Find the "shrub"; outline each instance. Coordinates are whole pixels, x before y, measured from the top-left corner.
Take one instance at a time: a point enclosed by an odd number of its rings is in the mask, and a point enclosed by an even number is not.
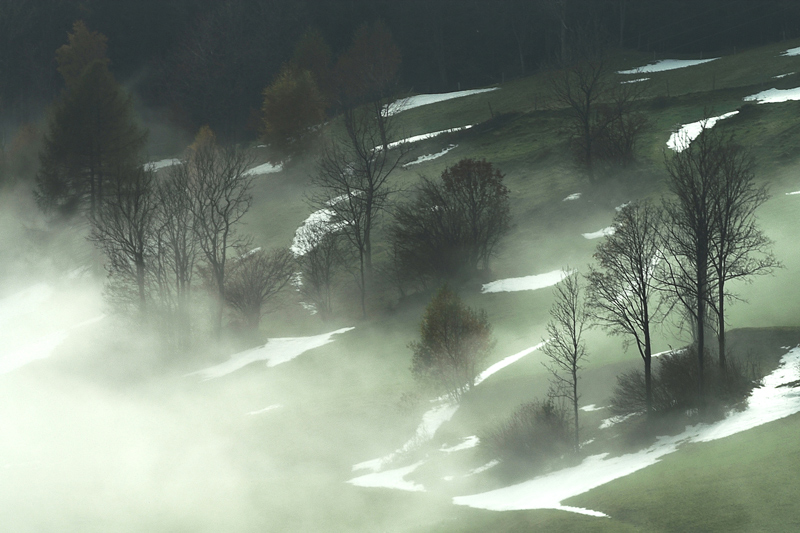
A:
[[[494,342],[491,337],[491,327],[484,311],[476,311],[466,306],[457,295],[445,285],[437,292],[426,309],[420,327],[420,340],[410,343],[409,347],[413,350],[412,373],[415,379],[422,384],[451,396],[457,402],[463,393],[470,389],[474,384],[479,366],[493,348]]]
[[[733,357],[728,359],[725,370],[721,370],[715,359],[707,357],[704,372],[706,396],[705,403],[699,395],[697,357],[694,346],[658,357],[658,367],[653,376],[653,407],[655,413],[686,412],[700,409],[705,404],[705,408],[721,408],[733,406],[745,400],[761,379],[757,367],[746,367]],[[633,370],[619,375],[609,408],[616,415],[625,415],[646,412],[644,376],[641,370]]]
[[[534,470],[546,470],[551,463],[572,450],[572,437],[569,418],[565,409],[551,399],[543,401],[536,401],[522,404],[506,419],[480,436],[481,445],[493,457],[499,457],[509,469],[515,469],[522,464]]]

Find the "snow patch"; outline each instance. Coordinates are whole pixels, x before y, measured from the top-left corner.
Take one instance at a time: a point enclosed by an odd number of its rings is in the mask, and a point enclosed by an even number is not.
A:
[[[438,158],[443,156],[458,146],[458,145],[451,144],[440,152],[433,154],[429,154],[420,156],[415,160],[411,162],[405,164],[402,166],[406,167],[437,159]]]
[[[789,89],[780,89],[774,88],[767,90],[748,96],[743,99],[745,101],[754,101],[759,104],[778,103],[800,100],[800,87]]]
[[[597,411],[605,409],[605,407],[599,407],[594,404],[590,404],[579,408],[581,410],[586,412],[590,412]]]
[[[532,347],[530,347],[515,354],[507,357],[500,361],[492,365],[476,377],[475,382],[476,386],[495,373],[525,356],[539,349],[550,341],[543,341]]]
[[[245,172],[244,175],[259,175],[264,174],[275,173],[280,172],[283,168],[283,164],[274,165],[268,162],[257,166]]]
[[[182,162],[180,159],[173,158],[169,159],[164,159],[162,160],[149,162],[143,165],[143,167],[145,170],[154,172],[166,167],[182,164]]]
[[[631,80],[627,80],[619,83],[625,84],[636,83],[647,81],[651,79],[649,77],[645,77],[643,78],[639,78]]]
[[[688,60],[666,59],[657,61],[653,63],[636,68],[617,72],[619,74],[627,74],[650,73],[666,71],[698,65],[719,59],[720,58],[709,58],[711,59],[693,60]]]
[[[782,56],[795,56],[800,55],[800,47],[796,47],[796,48],[789,49],[781,53]]]
[[[796,73],[797,72],[789,72],[791,73],[787,73],[773,76],[773,79],[779,79],[790,76]]]
[[[422,94],[400,99],[384,107],[384,115],[389,116],[418,107],[452,99],[493,91],[499,89],[499,87],[493,87],[491,88],[477,89],[435,94]]]
[[[796,191],[792,192],[786,193],[786,195],[799,195],[800,193],[800,191]]]
[[[556,284],[572,273],[558,269],[547,273],[516,278],[510,278],[493,281],[482,286],[482,293],[511,292],[527,290],[535,290],[551,286]]]
[[[573,193],[563,199],[562,201],[572,201],[580,199],[582,193]]]
[[[583,233],[582,235],[585,239],[592,240],[615,234],[615,230],[613,226],[608,227],[604,228],[595,232],[587,233]]]
[[[454,446],[450,447],[441,447],[439,451],[446,453],[450,453],[472,448],[476,447],[480,442],[479,438],[473,435],[464,438],[462,442]]]
[[[626,415],[620,415],[611,417],[611,418],[605,419],[600,423],[599,429],[607,429],[628,419],[634,415],[632,414],[628,414]]]
[[[479,474],[492,468],[500,464],[500,460],[494,459],[483,465],[474,469],[470,470],[468,474],[465,477]]]
[[[424,461],[420,461],[412,465],[400,468],[367,474],[347,481],[349,483],[356,486],[378,488],[389,488],[410,491],[425,491],[425,486],[403,479],[424,463]]]
[[[519,484],[479,494],[453,498],[454,504],[492,510],[558,509],[587,514],[587,510],[561,506],[561,501],[573,497],[657,463],[662,457],[676,451],[681,443],[706,442],[726,437],[800,412],[800,389],[781,386],[800,379],[800,347],[796,347],[782,357],[780,367],[765,378],[761,386],[753,390],[745,410],[730,413],[726,419],[709,425],[705,424],[689,426],[679,435],[659,437],[653,445],[635,453],[609,458],[607,453],[587,457],[581,464],[544,475]],[[595,511],[590,511],[597,517],[603,514]]]
[[[194,372],[188,375],[200,375],[203,380],[207,380],[222,377],[238,370],[252,363],[260,361],[266,361],[269,368],[289,361],[309,350],[323,346],[333,341],[332,336],[355,329],[351,327],[346,327],[338,330],[316,336],[302,337],[275,338],[269,339],[265,345],[232,355],[228,361],[211,367]]]
[[[259,410],[251,411],[246,414],[251,415],[257,415],[274,410],[275,409],[281,408],[283,406],[280,404],[274,404]]]
[[[389,143],[387,148],[391,149],[406,143],[412,143],[432,138],[445,133],[451,133],[469,129],[473,127],[473,125],[466,125],[464,126],[451,128],[410,137]],[[378,147],[375,149],[379,149],[382,147]]]
[[[667,147],[677,152],[683,151],[690,145],[691,141],[698,137],[704,128],[709,129],[713,127],[717,122],[735,115],[740,112],[737,110],[725,114],[691,123],[685,124],[676,132],[672,133],[667,143]]]

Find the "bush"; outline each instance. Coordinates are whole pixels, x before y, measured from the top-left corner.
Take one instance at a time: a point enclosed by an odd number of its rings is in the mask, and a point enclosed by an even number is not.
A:
[[[570,428],[570,421],[565,409],[549,399],[545,401],[535,401],[520,405],[511,416],[479,437],[481,444],[492,457],[499,457],[510,472],[523,464],[526,470],[531,469],[539,471],[545,470],[556,460],[572,451],[572,434]]]
[[[746,367],[734,358],[728,358],[725,370],[721,370],[716,359],[707,356],[704,374],[706,397],[704,402],[700,397],[698,387],[698,372],[696,351],[692,346],[683,350],[664,355],[658,358],[658,366],[652,377],[653,391],[653,407],[655,413],[686,412],[700,409],[704,404],[707,409],[730,407],[746,400],[753,388],[757,386],[762,376],[755,367]],[[644,376],[642,370],[633,370],[619,375],[609,408],[616,415],[625,415],[646,412]]]
[[[510,207],[508,190],[502,183],[503,175],[485,160],[463,159],[443,172],[439,181],[423,178],[410,203],[400,205],[396,208],[391,233],[391,245],[398,279],[426,281],[470,277],[480,269],[486,269],[501,239],[510,230]]]
[[[433,389],[438,393],[448,394],[453,400],[458,401],[462,394],[474,386],[477,370],[493,348],[494,342],[491,336],[491,327],[484,311],[476,311],[466,306],[457,295],[445,285],[437,292],[426,309],[420,327],[420,340],[410,343],[409,347],[413,350],[412,367],[412,374],[418,382]]]

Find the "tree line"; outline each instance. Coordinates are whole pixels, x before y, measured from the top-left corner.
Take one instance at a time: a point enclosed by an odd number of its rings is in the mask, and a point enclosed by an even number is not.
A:
[[[337,55],[350,45],[350,35],[364,23],[383,18],[392,31],[405,60],[400,85],[416,92],[437,92],[498,83],[510,77],[530,73],[561,55],[564,44],[586,27],[600,27],[615,45],[658,54],[699,54],[763,44],[796,37],[799,8],[794,2],[770,0],[754,3],[747,0],[637,0],[512,0],[465,2],[453,0],[394,2],[355,0],[328,2],[261,0],[246,2],[195,0],[121,2],[110,0],[4,0],[0,5],[0,26],[5,43],[0,49],[0,101],[4,114],[16,126],[36,120],[40,107],[58,94],[64,83],[52,70],[52,50],[59,46],[75,19],[84,19],[88,26],[112,37],[108,52],[117,79],[133,80],[136,91],[153,108],[169,108],[172,118],[192,132],[207,123],[226,140],[241,136],[261,102],[260,93],[292,56],[292,47],[309,27],[316,27]]]

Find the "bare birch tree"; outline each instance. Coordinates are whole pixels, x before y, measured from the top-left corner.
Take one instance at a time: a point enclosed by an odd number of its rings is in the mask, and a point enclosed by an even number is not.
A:
[[[576,452],[580,447],[578,405],[580,397],[578,390],[579,373],[587,357],[583,333],[587,327],[589,318],[583,300],[581,281],[577,273],[572,273],[559,283],[555,289],[556,300],[550,310],[551,319],[546,326],[549,340],[542,349],[549,360],[544,364],[551,374],[551,384],[554,394],[570,403],[572,410],[574,425],[574,448]]]

